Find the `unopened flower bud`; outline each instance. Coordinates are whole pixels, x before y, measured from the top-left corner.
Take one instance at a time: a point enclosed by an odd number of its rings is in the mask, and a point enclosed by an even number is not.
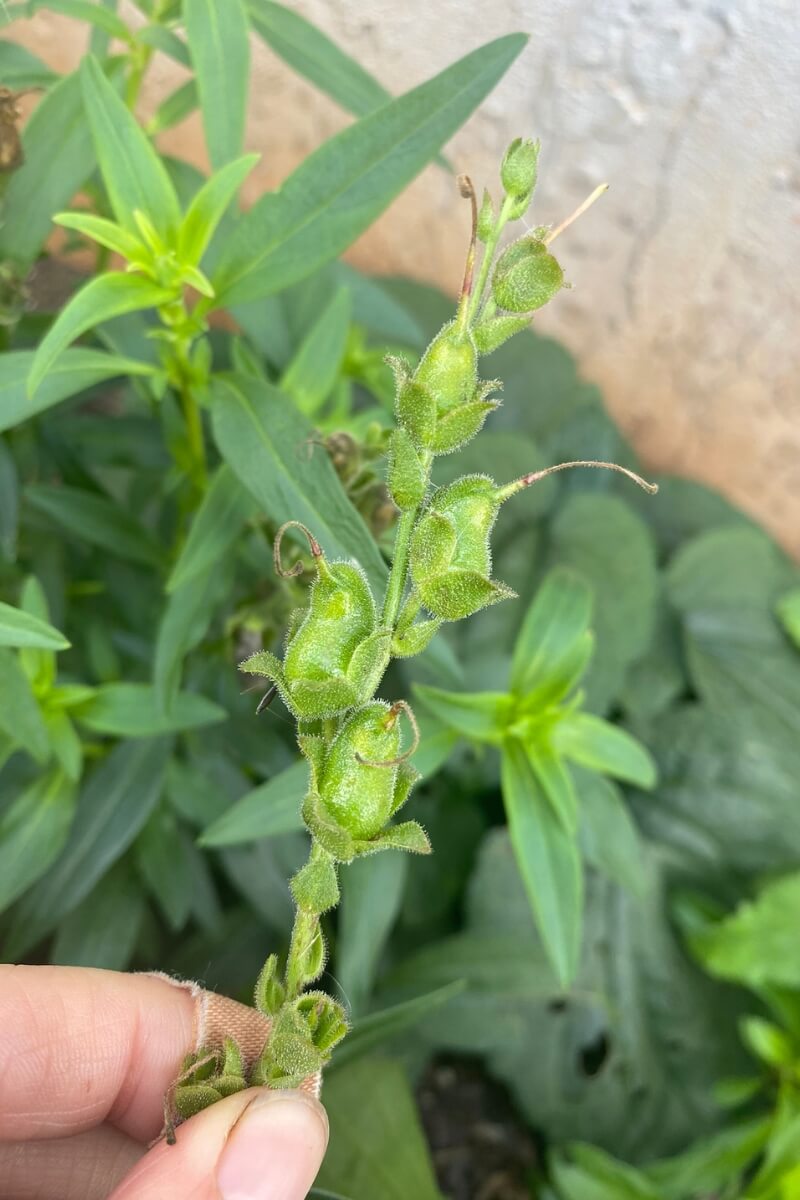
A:
[[[491,285],[493,297],[498,307],[514,313],[526,313],[538,309],[551,300],[564,285],[563,272],[558,262],[548,251],[545,242],[538,238],[526,236],[508,246],[498,260],[493,273]]]
[[[501,181],[506,194],[515,199],[525,199],[527,205],[537,182],[538,159],[540,148],[540,141],[518,138],[511,143],[506,152],[501,167]]]

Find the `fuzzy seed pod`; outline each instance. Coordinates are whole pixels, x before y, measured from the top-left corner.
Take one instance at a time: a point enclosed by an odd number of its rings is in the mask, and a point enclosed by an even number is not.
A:
[[[497,261],[491,281],[493,298],[499,307],[513,313],[526,313],[536,310],[551,300],[564,285],[563,272],[557,261],[548,251],[544,239],[527,236],[509,245]]]

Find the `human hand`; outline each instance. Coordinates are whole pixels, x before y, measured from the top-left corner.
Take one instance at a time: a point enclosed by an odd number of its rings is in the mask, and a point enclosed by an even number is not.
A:
[[[327,1120],[321,1104],[303,1093],[249,1089],[221,1100],[177,1128],[177,1144],[169,1147],[163,1139],[147,1150],[162,1128],[164,1095],[175,1080],[193,1035],[194,1003],[190,993],[153,977],[65,967],[0,966],[0,1192],[4,1200],[217,1200],[303,1200],[313,1183],[327,1146]]]

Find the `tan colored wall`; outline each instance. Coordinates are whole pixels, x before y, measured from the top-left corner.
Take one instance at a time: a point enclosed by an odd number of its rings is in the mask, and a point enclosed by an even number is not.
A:
[[[800,6],[796,0],[677,0],[376,0],[298,0],[298,6],[397,92],[421,81],[480,42],[516,29],[532,33],[531,43],[510,74],[450,146],[450,158],[479,184],[493,184],[502,147],[516,133],[541,136],[544,146],[536,219],[549,223],[562,217],[602,178],[612,183],[608,195],[560,244],[560,255],[575,286],[540,317],[538,327],[566,341],[587,374],[604,388],[610,407],[649,464],[713,483],[763,521],[800,555],[800,329],[797,281],[800,276],[800,105]],[[462,267],[467,216],[448,177],[431,167],[355,247],[351,259],[378,272],[403,271],[455,289]],[[251,185],[251,196],[272,185],[347,119],[332,104],[300,82],[260,44],[256,49],[247,146],[264,154]],[[43,14],[15,28],[15,36],[61,69],[75,62],[86,34],[72,22]],[[194,118],[164,137],[164,147],[202,163],[200,123]],[[147,111],[172,87],[177,69],[157,59],[142,101]]]

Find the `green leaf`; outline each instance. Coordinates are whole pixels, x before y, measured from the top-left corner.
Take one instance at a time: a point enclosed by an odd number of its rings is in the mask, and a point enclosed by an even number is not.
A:
[[[236,196],[243,182],[259,158],[257,154],[248,154],[234,160],[215,172],[195,194],[181,225],[178,241],[178,256],[182,263],[199,264],[210,242],[213,235],[229,206]]]
[[[622,499],[608,493],[574,493],[558,510],[550,529],[550,556],[553,561],[575,569],[591,587],[593,594],[592,628],[596,637],[596,648],[583,684],[586,689],[588,707],[597,712],[605,712],[620,691],[627,669],[648,647],[654,628],[658,582],[653,541],[647,527]]]
[[[554,568],[545,578],[527,611],[515,644],[510,683],[512,691],[518,695],[531,695],[531,702],[540,705],[557,702],[575,687],[587,663],[592,647],[591,639],[587,636],[592,606],[591,590],[575,572],[562,568]]]
[[[351,318],[351,295],[349,289],[341,287],[323,309],[296,351],[280,381],[280,389],[293,398],[300,410],[310,416],[315,415],[331,393],[338,377],[346,348]]]
[[[463,737],[475,742],[486,742],[497,745],[503,740],[512,711],[512,699],[507,694],[498,692],[456,693],[421,684],[414,684],[414,691],[424,705],[434,716]]]
[[[134,851],[136,866],[150,893],[154,898],[169,928],[180,933],[189,918],[192,902],[193,875],[191,857],[193,848],[179,828],[174,816],[167,807],[160,806],[153,814],[136,841]]]
[[[82,788],[68,842],[45,878],[18,904],[4,950],[10,961],[19,958],[44,937],[91,892],[96,883],[126,850],[147,820],[161,793],[164,773],[170,748],[167,739],[121,743],[92,771]]]
[[[411,762],[421,779],[430,779],[442,769],[450,757],[453,749],[458,740],[458,734],[446,724],[427,712],[416,715],[420,731],[420,745],[412,757]]]
[[[563,828],[572,838],[576,837],[578,826],[578,804],[571,774],[559,756],[547,742],[539,743],[524,743],[529,764],[554,815],[561,823]],[[509,739],[514,743],[518,739]]]
[[[86,113],[103,179],[111,206],[118,222],[135,236],[139,231],[134,215],[136,209],[146,214],[165,242],[171,244],[180,223],[180,211],[175,191],[161,160],[132,114],[107,79],[97,61],[89,55],[82,62],[80,73]]]
[[[143,309],[158,307],[174,298],[174,291],[166,289],[139,275],[116,272],[110,272],[96,277],[78,291],[61,311],[37,349],[31,367],[28,382],[28,394],[33,397],[60,356],[71,343],[92,327],[113,317]]]
[[[69,641],[57,630],[45,621],[0,601],[0,646],[29,647],[56,650],[64,650],[70,646]]]
[[[370,1058],[360,1060],[332,1073],[326,1081],[325,1100],[331,1123],[331,1138],[319,1178],[320,1186],[335,1191],[343,1189],[355,1200],[441,1200],[409,1083],[401,1065],[384,1060]]]
[[[128,260],[140,258],[147,252],[141,241],[115,222],[88,213],[72,212],[57,213],[53,218],[54,223],[66,228],[72,229],[84,234],[99,244],[111,249]]]
[[[12,174],[5,185],[2,220],[0,224],[0,257],[15,264],[24,272],[36,259],[51,229],[51,217],[68,203],[90,175],[95,164],[94,151],[86,122],[78,74],[74,73],[59,81],[38,104],[22,133],[25,161],[22,167]]]
[[[14,91],[21,89],[36,88],[48,88],[59,76],[37,57],[23,46],[7,40],[0,42],[0,77],[3,81],[3,85]]]
[[[58,928],[49,960],[55,964],[125,971],[130,965],[145,913],[145,902],[141,889],[127,864],[123,862],[115,865],[97,884],[90,895],[68,915]]]
[[[647,879],[643,849],[638,830],[618,789],[613,783],[593,772],[573,768],[573,775],[580,802],[580,844],[584,857],[611,880],[626,888],[634,895],[642,896],[646,893]]]
[[[390,93],[353,58],[342,50],[315,25],[287,7],[272,0],[249,0],[248,7],[253,28],[287,64],[352,114],[360,118],[392,99]]]
[[[229,561],[219,560],[215,569],[209,568],[204,575],[170,592],[159,622],[155,641],[153,679],[159,711],[163,714],[170,713],[180,688],[184,659],[203,639],[222,599],[226,596],[230,589]]]
[[[151,47],[160,51],[184,67],[191,68],[191,61],[188,46],[172,29],[160,24],[150,24],[137,31],[137,39],[140,43]]]
[[[656,765],[647,749],[623,728],[586,713],[568,712],[562,715],[552,731],[553,747],[567,759],[580,765],[646,789],[653,789],[657,779]]]
[[[552,1179],[561,1200],[663,1200],[663,1196],[640,1170],[614,1159],[603,1151],[593,1146],[576,1145],[570,1148],[574,1162],[556,1154],[551,1163]]]
[[[336,975],[341,994],[348,1005],[351,1016],[358,1016],[363,1010],[372,990],[382,952],[398,914],[403,895],[407,873],[408,855],[390,851],[356,860],[341,871],[341,898],[338,925]]]
[[[774,1132],[770,1138],[762,1164],[758,1173],[748,1186],[748,1200],[792,1200],[797,1194],[797,1187],[800,1182],[800,1172],[797,1167],[800,1162],[800,1113],[793,1116]]]
[[[521,35],[507,35],[473,52],[431,80],[332,137],[306,160],[276,192],[263,196],[240,222],[219,263],[213,279],[219,303],[228,305],[279,291],[337,256],[385,209],[477,107],[522,50],[526,39]]]
[[[8,735],[12,743],[26,750],[38,761],[42,762],[47,758],[49,747],[47,733],[40,709],[16,654],[6,649],[0,649],[0,731]]]
[[[74,716],[86,727],[96,733],[125,738],[146,738],[198,728],[227,719],[226,711],[203,696],[186,692],[177,694],[167,714],[161,711],[154,688],[148,684],[119,682],[103,685],[95,690],[93,697],[74,708]]]
[[[226,812],[209,826],[199,838],[199,844],[206,847],[235,845],[302,829],[301,806],[308,789],[308,768],[305,760],[293,764],[263,784],[244,795]]]
[[[198,108],[199,101],[196,80],[190,79],[170,93],[160,105],[151,119],[147,122],[146,127],[148,134],[153,137],[177,125]]]
[[[776,606],[776,613],[782,625],[795,645],[800,649],[800,588],[795,588],[781,596]]]
[[[392,1006],[372,1012],[356,1020],[344,1043],[337,1049],[332,1065],[335,1070],[373,1050],[382,1044],[394,1040],[407,1029],[422,1021],[464,991],[464,981],[456,980],[442,987]],[[370,861],[379,862],[390,855],[379,855]],[[407,856],[396,855],[400,861],[408,862]],[[342,969],[337,962],[338,971]]]
[[[244,490],[229,466],[223,463],[217,470],[196,512],[186,540],[167,582],[167,591],[171,593],[197,578],[222,559],[226,553],[240,538],[242,528],[254,511],[253,500]]]
[[[46,9],[86,23],[101,30],[110,36],[129,44],[133,43],[133,36],[131,31],[123,20],[112,10],[90,0],[35,0],[30,7],[35,11]]]
[[[250,66],[249,27],[243,0],[226,0],[224,9],[214,0],[184,0],[183,12],[190,52],[198,86],[207,146],[212,167],[218,168],[240,153],[244,134]]]
[[[310,528],[330,558],[355,558],[364,568],[375,592],[380,595],[388,572],[383,559],[362,518],[348,498],[327,454],[314,450],[314,429],[280,392],[264,383],[239,374],[213,378],[211,389],[213,431],[220,452],[265,513],[277,525],[291,519],[300,520]]]
[[[15,561],[16,555],[19,523],[19,477],[15,460],[4,439],[0,437],[0,556],[10,562]]]
[[[11,428],[66,399],[100,382],[123,375],[152,375],[155,369],[153,365],[92,349],[73,348],[64,351],[57,363],[52,365],[33,398],[27,394],[27,384],[35,357],[33,351],[10,351],[0,356],[0,432]]]
[[[116,556],[151,567],[160,566],[163,560],[162,550],[135,517],[120,505],[106,496],[66,485],[32,484],[25,490],[25,498],[30,507],[46,516],[72,537],[107,551]]]
[[[692,936],[692,944],[707,970],[718,977],[759,989],[770,986],[800,989],[800,961],[797,954],[797,939],[800,926],[800,871],[766,883],[754,901],[744,900],[730,916]]]
[[[583,887],[580,857],[576,842],[566,831],[540,785],[532,763],[520,744],[510,739],[503,748],[501,759],[502,786],[512,843],[523,880],[550,961],[562,986],[567,986],[575,977],[580,947]]]
[[[721,1194],[744,1175],[760,1155],[769,1139],[773,1123],[771,1118],[745,1121],[702,1139],[677,1156],[653,1163],[647,1169],[649,1176],[665,1200],[682,1200],[689,1195],[706,1195]]]
[[[0,820],[0,911],[4,910],[49,869],[61,850],[67,838],[75,807],[75,788],[60,770],[39,776],[4,812]]]

